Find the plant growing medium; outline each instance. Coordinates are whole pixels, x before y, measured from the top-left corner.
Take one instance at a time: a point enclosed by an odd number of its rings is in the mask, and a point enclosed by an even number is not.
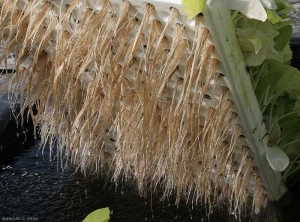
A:
[[[251,210],[258,214],[268,201],[280,200],[287,188],[300,178],[300,121],[299,117],[300,73],[289,65],[291,58],[289,43],[292,33],[291,21],[287,15],[293,8],[284,0],[181,0],[149,0],[147,4],[138,0],[30,0],[0,0],[1,9],[0,20],[0,36],[4,53],[4,62],[11,51],[16,54],[17,72],[0,81],[3,89],[20,94],[22,108],[35,106],[36,112],[30,110],[35,126],[39,126],[43,144],[49,142],[51,146],[58,145],[58,157],[65,160],[62,169],[73,163],[83,173],[110,175],[116,183],[134,181],[141,195],[159,189],[163,190],[163,199],[174,194],[178,202],[183,199],[194,204],[202,203],[208,206],[208,213],[212,213],[213,208],[227,204],[229,212],[241,219],[242,212],[247,208],[248,200],[252,201]]]

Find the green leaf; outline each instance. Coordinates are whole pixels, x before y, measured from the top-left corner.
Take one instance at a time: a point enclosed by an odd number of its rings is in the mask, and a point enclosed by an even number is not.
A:
[[[292,50],[290,49],[290,45],[285,45],[287,46],[283,49],[282,54],[283,52],[283,63],[287,64],[285,65],[290,65],[290,62],[292,58]]]
[[[288,18],[284,18],[282,21],[273,25],[275,30],[278,30],[286,26],[292,26],[293,22],[293,20]]]
[[[281,21],[281,17],[277,14],[275,10],[267,9],[266,8],[268,20],[269,20],[273,23],[271,24],[275,24]]]
[[[265,121],[266,128],[268,132],[269,137],[268,146],[276,146],[279,141],[281,133],[281,129],[279,124],[277,123],[279,122],[272,123],[271,120],[273,120],[270,116],[264,115],[263,117],[264,123]]]
[[[274,39],[279,33],[274,28],[271,22],[269,21],[265,21],[267,22],[260,22],[258,27],[256,31],[256,35],[261,38],[262,44],[264,46],[269,44],[273,44]]]
[[[269,61],[264,62],[267,64],[267,74],[262,78],[261,79],[257,85],[256,90],[255,88],[255,93],[259,102],[260,102],[260,107],[262,111],[264,107],[264,106],[270,104],[263,104],[264,96],[265,98],[266,91],[269,87],[274,90],[276,90],[277,86],[277,83],[282,76],[283,74],[284,73],[280,71],[278,72],[273,72],[273,73],[270,71],[272,66],[271,62]],[[276,62],[274,66],[276,67],[276,65],[277,67]],[[265,100],[269,100],[269,96],[268,98]],[[272,96],[273,96],[273,94],[269,95]],[[273,69],[276,70],[275,68]]]
[[[83,221],[84,222],[108,222],[110,218],[110,211],[108,207],[106,208],[102,208],[94,211],[87,216]]]
[[[239,42],[244,53],[250,53],[255,52],[255,54],[257,54],[261,48],[261,41],[257,36],[253,36],[245,39],[241,38],[239,38]]]
[[[257,66],[261,65],[266,58],[273,58],[282,61],[283,59],[283,55],[278,55],[278,52],[274,48],[275,43],[273,38],[279,34],[275,29],[271,22],[267,20],[267,21],[263,22],[251,19],[245,18],[245,16],[238,21],[236,30],[245,59],[246,65],[251,66]]]
[[[259,102],[264,94],[264,93],[268,86],[269,86],[273,89],[271,94],[270,95],[273,99],[269,101],[271,101],[275,102],[278,98],[286,92],[291,92],[292,90],[296,90],[300,88],[300,73],[297,69],[290,66],[274,60],[268,60],[268,75],[265,76],[260,82],[256,88],[256,94],[258,98]]]
[[[275,44],[274,48],[278,51],[283,51],[284,49],[288,44],[292,36],[293,32],[292,26],[290,25],[282,27],[278,30],[279,34],[274,38]]]
[[[277,6],[277,10],[276,10],[278,14],[284,14],[286,15],[290,13],[290,12],[293,8],[294,7],[290,4],[289,4],[287,0],[275,0]]]
[[[252,19],[256,19],[262,21],[266,21],[267,17],[267,13],[262,4],[259,0],[228,0],[228,3],[229,9],[235,10],[239,11],[249,18]]]
[[[298,109],[295,107],[296,100],[286,93],[285,95],[280,97],[276,100],[276,104],[274,109],[273,110],[273,119],[278,119],[277,123],[278,122],[281,128],[282,133],[281,134],[281,141],[279,145],[279,147],[284,146],[292,141],[300,139],[299,136],[300,129],[299,116],[297,112]]]
[[[193,18],[198,15],[198,14],[203,12],[204,7],[205,3],[205,0],[182,0],[181,3],[186,14],[188,20],[192,19]]]
[[[253,44],[256,55],[257,54],[261,48],[262,45],[261,40],[259,37],[255,36],[248,38],[247,40],[251,42]]]
[[[265,8],[270,9],[276,9],[277,7],[277,6],[274,0],[260,0]]]
[[[288,167],[289,163],[289,159],[288,157],[279,147],[275,146],[273,147],[269,147],[266,152],[266,157],[271,168],[276,171],[281,172],[285,170]]]
[[[279,65],[278,63],[277,68],[280,69],[276,71],[280,71],[284,74],[277,84],[278,84],[275,96],[276,97],[283,94],[283,92],[290,91],[294,89],[299,89],[300,87],[300,73],[297,69],[287,65],[281,64]],[[275,66],[273,70],[275,71]]]
[[[266,47],[265,47],[260,50],[259,51],[257,54],[254,52],[249,53],[245,52],[244,53],[246,65],[251,66],[257,66],[261,65],[266,58],[266,56],[267,52]]]
[[[295,142],[297,143],[294,143],[289,146],[288,147],[286,150],[286,154],[288,155],[291,160],[295,158],[298,154],[299,156],[300,150],[300,142]],[[294,138],[300,139],[300,135],[299,134]]]

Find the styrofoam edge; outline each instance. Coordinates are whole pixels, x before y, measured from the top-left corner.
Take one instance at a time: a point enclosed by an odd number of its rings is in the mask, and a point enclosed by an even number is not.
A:
[[[138,6],[140,7],[148,3],[152,4],[157,10],[168,11],[170,7],[175,7],[180,13],[180,14],[184,15],[185,14],[182,6],[181,5],[181,0],[150,0],[146,1],[136,0],[129,0],[130,3],[134,6]],[[111,3],[119,4],[122,1],[118,0],[110,0]]]

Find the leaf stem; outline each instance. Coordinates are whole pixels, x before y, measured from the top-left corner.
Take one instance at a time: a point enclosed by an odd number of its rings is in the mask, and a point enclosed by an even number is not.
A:
[[[289,176],[293,174],[295,172],[300,169],[300,165],[298,164],[298,166],[295,167],[291,173],[290,171],[292,170],[290,170],[292,167],[292,163],[297,161],[295,161],[296,160],[299,158],[300,158],[300,153],[295,157],[293,162],[290,162],[289,166],[285,172],[283,176],[284,179],[285,177],[285,179]],[[300,161],[298,161],[296,162],[299,163]]]
[[[284,150],[290,145],[295,143],[300,142],[300,139],[296,140],[295,140],[291,142],[285,144],[281,146],[279,147]]]
[[[294,114],[299,113],[299,111],[295,111],[288,113],[280,117],[274,121],[269,129],[270,133],[271,132],[275,124],[275,123],[279,121],[287,116]],[[273,105],[271,108],[271,112],[272,111]],[[271,115],[269,116],[271,117]],[[271,120],[271,118],[269,119]]]
[[[239,13],[240,12],[236,10],[235,9],[232,13],[231,17],[234,22],[235,20]]]

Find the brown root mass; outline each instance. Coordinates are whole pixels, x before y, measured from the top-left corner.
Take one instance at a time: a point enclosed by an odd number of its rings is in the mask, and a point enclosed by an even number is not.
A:
[[[239,124],[239,116],[230,95],[230,84],[226,79],[226,73],[222,73],[222,61],[217,60],[217,53],[209,37],[209,28],[202,26],[201,17],[196,17],[195,27],[184,26],[182,17],[174,7],[164,12],[158,11],[150,4],[146,4],[141,7],[134,7],[127,1],[120,1],[119,7],[106,1],[84,1],[78,0],[62,5],[56,1],[22,0],[1,1],[0,32],[4,50],[4,58],[11,50],[17,54],[17,73],[10,77],[9,86],[10,91],[21,95],[23,108],[36,106],[37,112],[30,111],[36,126],[39,126],[43,143],[58,144],[59,149],[58,156],[67,160],[66,164],[72,163],[85,173],[101,174],[111,172],[115,181],[136,181],[139,191],[146,193],[150,183],[152,190],[162,188],[165,196],[176,195],[178,201],[182,199],[207,204],[210,209],[219,204],[228,203],[229,211],[240,215],[249,197],[253,198],[253,209],[257,214],[268,199],[255,168],[249,149],[251,145],[243,135],[243,126]],[[168,18],[164,19],[161,15],[168,13]]]

